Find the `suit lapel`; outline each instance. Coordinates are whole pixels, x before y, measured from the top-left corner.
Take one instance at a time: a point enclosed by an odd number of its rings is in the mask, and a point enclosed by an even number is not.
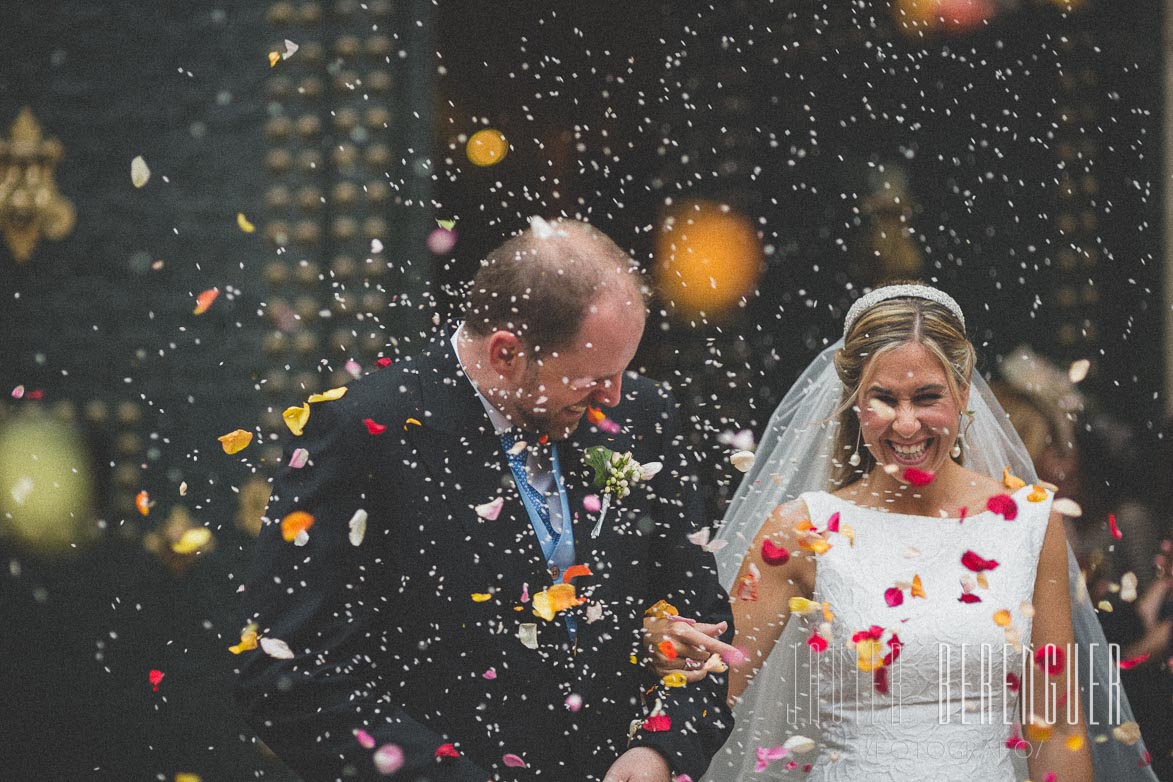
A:
[[[471,383],[464,375],[450,345],[451,330],[445,329],[418,361],[423,405],[422,427],[413,427],[408,431],[416,451],[424,461],[436,485],[426,488],[454,516],[476,556],[476,563],[486,571],[487,585],[503,592],[502,601],[517,601],[524,583],[533,591],[546,586],[545,561],[528,516],[507,465],[499,439]],[[504,502],[496,520],[482,519],[474,508],[499,498]]]

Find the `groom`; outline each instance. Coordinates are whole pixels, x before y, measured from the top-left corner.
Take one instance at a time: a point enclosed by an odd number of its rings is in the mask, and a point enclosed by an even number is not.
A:
[[[309,463],[278,474],[243,595],[246,620],[255,624],[262,647],[244,653],[237,690],[240,705],[263,740],[304,779],[487,780],[669,780],[676,774],[699,778],[733,726],[721,674],[681,687],[666,687],[640,663],[643,612],[661,599],[730,641],[730,611],[711,556],[685,537],[702,523],[702,511],[675,405],[668,393],[644,377],[628,373],[647,318],[642,284],[630,258],[607,237],[582,222],[537,221],[487,256],[474,280],[464,323],[443,328],[423,354],[351,383],[342,398],[314,403],[303,434],[287,442],[287,464],[295,449],[308,450]],[[594,445],[664,467],[621,498],[613,494],[596,538],[600,497],[583,456]],[[293,527],[297,510],[314,521],[299,537]]]

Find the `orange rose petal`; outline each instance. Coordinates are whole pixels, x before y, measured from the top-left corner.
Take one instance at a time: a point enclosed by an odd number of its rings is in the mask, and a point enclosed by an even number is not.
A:
[[[281,522],[282,536],[286,542],[293,542],[299,533],[307,531],[314,523],[314,518],[310,513],[303,511],[294,511],[284,517]]]
[[[1041,485],[1035,483],[1032,487],[1032,491],[1027,496],[1027,501],[1034,503],[1041,502],[1045,500],[1047,496],[1047,490]]]
[[[914,576],[910,591],[911,597],[917,598],[928,599],[924,590],[922,581],[919,575],[914,575]]]
[[[217,438],[225,453],[231,455],[237,453],[247,447],[251,442],[253,438],[253,433],[242,429],[238,429]]]
[[[1010,613],[1007,609],[1003,609],[996,612],[993,616],[994,621],[998,626],[1003,627],[1010,625],[1012,618]]]
[[[144,517],[148,515],[153,504],[150,500],[148,491],[142,490],[136,495],[135,502],[135,506],[139,513]]]
[[[985,572],[983,571],[976,574],[976,580],[978,587],[984,589],[988,589],[989,587],[988,579]]]
[[[666,659],[671,660],[675,659],[678,655],[674,645],[671,640],[666,640],[659,643],[657,646],[661,653]]]
[[[220,293],[218,288],[211,288],[200,293],[196,299],[196,305],[192,313],[196,315],[201,315],[208,311]]]
[[[268,54],[268,58],[271,69],[273,67],[280,61],[281,57],[280,53],[276,51],[271,51]]]
[[[1004,467],[1003,474],[1003,482],[1006,488],[1011,491],[1015,491],[1026,486],[1026,482],[1010,473],[1009,467]]]
[[[1068,750],[1073,752],[1078,751],[1084,746],[1084,740],[1083,736],[1077,735],[1071,735],[1065,741],[1065,745]]]
[[[571,580],[579,576],[589,576],[593,574],[587,565],[577,564],[569,567],[565,570],[562,576],[563,583],[570,583]]]

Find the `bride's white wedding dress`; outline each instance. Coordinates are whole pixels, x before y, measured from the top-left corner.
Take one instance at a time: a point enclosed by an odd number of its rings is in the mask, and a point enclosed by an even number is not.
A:
[[[990,511],[974,513],[962,521],[891,513],[860,507],[822,491],[802,495],[814,524],[822,529],[835,512],[854,532],[854,546],[842,534],[830,550],[816,558],[815,601],[827,603],[834,616],[827,650],[815,655],[817,704],[823,742],[809,780],[900,780],[1014,780],[1014,771],[1007,745],[1016,711],[1017,693],[1007,685],[1007,674],[1022,675],[1018,647],[1007,644],[1006,629],[995,621],[995,613],[1006,610],[1023,643],[1030,643],[1030,609],[1039,557],[1052,499],[1029,502],[1030,486],[1013,494],[1018,514],[1012,522]],[[877,693],[874,675],[858,671],[858,653],[844,645],[855,634],[875,626],[884,628],[882,652],[889,653],[888,633],[896,633],[903,648],[888,668],[888,694]],[[961,564],[967,550],[999,565],[985,573],[988,588],[979,588],[976,573]],[[900,582],[909,583],[918,575],[925,597],[910,596],[911,588],[901,589],[901,604],[890,607],[884,593]],[[981,602],[961,602],[965,587],[971,596]]]

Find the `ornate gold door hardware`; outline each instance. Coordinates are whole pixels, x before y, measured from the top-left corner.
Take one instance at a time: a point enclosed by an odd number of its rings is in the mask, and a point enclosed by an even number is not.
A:
[[[55,168],[64,155],[64,147],[57,138],[43,138],[40,125],[26,105],[11,126],[8,138],[0,137],[0,229],[11,252],[18,262],[27,262],[42,237],[52,240],[62,239],[72,231],[76,220],[74,205],[58,193],[54,177]]]

